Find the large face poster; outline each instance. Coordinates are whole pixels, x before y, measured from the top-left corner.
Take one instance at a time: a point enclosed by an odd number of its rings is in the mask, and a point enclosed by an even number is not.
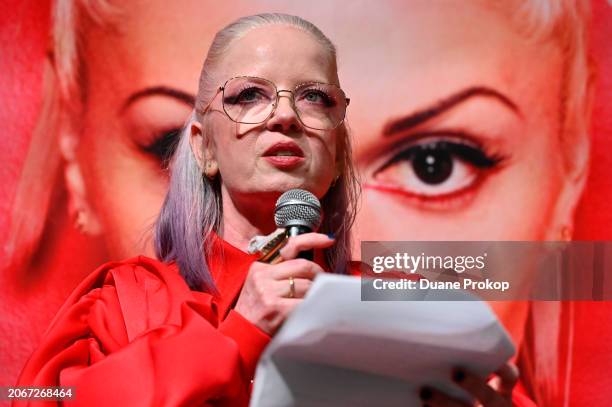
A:
[[[223,3],[197,0],[157,1],[59,0],[55,1],[10,1],[0,14],[3,62],[0,67],[3,130],[0,217],[2,256],[0,311],[0,385],[12,384],[58,309],[78,283],[102,263],[141,255],[154,256],[152,228],[169,186],[169,162],[180,131],[195,104],[202,64],[216,32],[240,16],[268,12],[295,14],[312,22],[331,39],[337,51],[339,84],[350,100],[346,115],[353,163],[361,181],[360,207],[353,230],[355,261],[360,257],[359,242],[376,240],[471,241],[609,240],[612,235],[612,216],[607,205],[612,196],[611,121],[612,75],[612,5],[604,0],[412,1],[336,1],[311,3],[264,0]],[[612,395],[612,381],[606,372],[612,365],[608,344],[612,338],[611,307],[606,303],[546,303],[542,304],[510,303],[493,307],[521,350],[526,390],[542,405],[605,405]],[[289,60],[277,70],[301,70]],[[237,168],[233,178],[249,178]],[[245,75],[254,68],[243,62]],[[220,87],[228,78],[217,78]]]

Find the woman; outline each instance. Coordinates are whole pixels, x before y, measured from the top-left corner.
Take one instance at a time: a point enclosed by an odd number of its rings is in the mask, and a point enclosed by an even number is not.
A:
[[[352,171],[349,139],[343,122],[348,101],[339,86],[334,45],[313,25],[299,18],[280,14],[267,14],[242,18],[220,31],[213,41],[203,67],[194,112],[185,127],[173,161],[170,188],[156,226],[156,248],[162,262],[142,257],[101,267],[80,286],[55,319],[43,343],[26,366],[19,381],[21,385],[75,385],[77,402],[89,405],[114,402],[132,405],[246,405],[255,364],[264,346],[308,290],[314,277],[325,270],[344,271],[350,256],[350,226],[354,217],[356,184]],[[305,188],[321,199],[325,217],[320,232],[335,233],[335,240],[324,233],[311,233],[291,238],[281,252],[283,263],[272,265],[260,263],[244,252],[251,237],[273,231],[273,206],[280,193],[291,188]],[[497,393],[483,380],[461,370],[454,373],[456,381],[485,405],[508,405],[517,375],[509,364],[500,369],[501,384]],[[458,405],[457,401],[426,387],[421,395],[431,405]],[[315,262],[296,258],[300,251],[315,249]]]

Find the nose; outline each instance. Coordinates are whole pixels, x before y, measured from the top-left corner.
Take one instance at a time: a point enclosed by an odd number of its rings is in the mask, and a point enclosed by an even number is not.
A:
[[[290,92],[280,90],[278,96],[278,104],[272,115],[268,120],[266,124],[267,129],[271,131],[286,133],[298,131],[302,127],[293,105]]]

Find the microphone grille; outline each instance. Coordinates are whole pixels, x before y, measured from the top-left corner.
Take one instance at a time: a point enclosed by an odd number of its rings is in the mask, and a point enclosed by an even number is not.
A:
[[[321,222],[321,206],[319,201],[316,196],[308,191],[300,189],[292,189],[282,194],[276,202],[275,213],[275,222],[277,226],[284,228],[298,225],[307,227],[313,231],[317,230]]]

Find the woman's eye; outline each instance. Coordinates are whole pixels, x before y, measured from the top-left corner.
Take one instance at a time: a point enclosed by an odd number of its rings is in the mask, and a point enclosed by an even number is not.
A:
[[[332,105],[332,100],[329,95],[322,91],[314,89],[309,89],[304,92],[301,98],[302,99],[310,103],[316,104],[320,104],[328,106]]]
[[[394,187],[403,191],[425,198],[432,198],[452,194],[468,188],[474,184],[485,171],[494,168],[501,162],[502,158],[488,155],[479,147],[453,141],[436,140],[414,145],[398,153],[374,173],[374,178],[377,183],[387,187]]]
[[[259,95],[258,92],[254,89],[249,89],[242,91],[238,97],[239,102],[251,102],[257,99]]]
[[[267,97],[265,92],[260,89],[255,87],[251,87],[243,90],[239,92],[235,95],[231,96],[225,98],[224,102],[228,104],[245,104],[254,103],[260,101],[269,101],[269,97]]]
[[[163,132],[156,136],[154,141],[143,149],[144,151],[157,157],[161,162],[162,168],[167,168],[169,161],[174,153],[177,145],[181,128],[174,128]]]

